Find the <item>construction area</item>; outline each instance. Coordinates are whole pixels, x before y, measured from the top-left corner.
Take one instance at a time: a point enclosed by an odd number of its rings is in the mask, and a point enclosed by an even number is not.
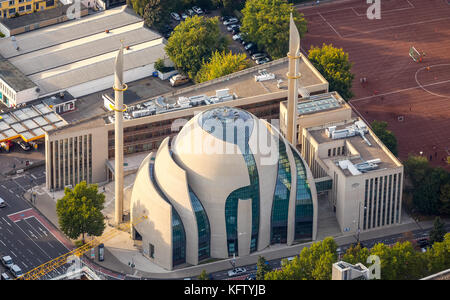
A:
[[[311,46],[320,46],[324,43],[340,48],[349,54],[349,60],[353,63],[352,72],[355,76],[353,83],[354,97],[349,102],[369,124],[375,120],[388,122],[388,130],[393,131],[398,141],[399,156],[403,161],[410,154],[426,156],[433,165],[450,169],[450,84],[450,62],[447,57],[450,52],[450,6],[446,0],[399,0],[381,1],[380,19],[368,19],[367,12],[370,5],[361,1],[351,0],[332,2],[298,9],[304,14],[308,24],[308,32],[302,40],[302,52],[307,53]]]

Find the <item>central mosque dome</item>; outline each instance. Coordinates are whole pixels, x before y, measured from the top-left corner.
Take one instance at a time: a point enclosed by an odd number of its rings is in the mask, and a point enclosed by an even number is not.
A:
[[[149,218],[135,226],[134,234],[142,238],[144,247],[148,247],[149,258],[168,269],[183,263],[195,265],[206,258],[223,258],[246,255],[263,249],[272,244],[291,244],[296,240],[315,240],[317,224],[317,196],[311,172],[299,154],[273,126],[244,110],[232,107],[218,107],[201,112],[188,121],[173,140],[166,138],[156,153],[151,153],[143,162],[137,174],[132,193],[131,206],[131,215],[147,214]]]

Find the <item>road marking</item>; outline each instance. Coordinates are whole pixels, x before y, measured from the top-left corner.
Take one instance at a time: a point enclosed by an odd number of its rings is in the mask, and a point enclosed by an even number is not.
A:
[[[10,251],[15,257],[19,257],[11,250]]]
[[[21,227],[16,224],[19,229],[27,236],[28,236],[28,237],[30,240],[31,241],[46,255],[51,259],[52,257],[41,248],[36,242],[31,239]]]
[[[37,177],[32,174],[31,173],[31,177],[35,179],[37,179]]]
[[[25,246],[23,242],[20,240],[16,240],[23,246]]]
[[[6,248],[6,245],[1,239],[0,241]]]

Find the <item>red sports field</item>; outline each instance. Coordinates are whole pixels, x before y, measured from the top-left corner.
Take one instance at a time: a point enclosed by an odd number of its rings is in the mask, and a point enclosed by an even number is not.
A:
[[[299,9],[305,16],[308,22],[308,32],[302,40],[302,48],[307,51],[312,45],[319,46],[325,43],[340,47],[349,53],[349,58],[353,65],[352,72],[356,75],[353,84],[354,98],[349,102],[369,123],[375,120],[387,121],[391,130],[396,134],[399,144],[399,155],[401,159],[406,159],[409,153],[420,154],[421,150],[433,165],[439,165],[450,169],[450,165],[446,161],[450,153],[450,5],[448,0],[381,0],[381,19],[369,20],[366,14],[369,4],[364,0],[334,1],[333,2]],[[411,46],[424,53],[423,62],[414,62],[408,54]],[[367,78],[367,83],[361,85],[360,78]]]

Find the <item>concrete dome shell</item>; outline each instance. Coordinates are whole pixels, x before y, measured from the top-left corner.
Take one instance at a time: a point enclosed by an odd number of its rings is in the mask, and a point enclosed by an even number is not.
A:
[[[271,125],[249,113],[237,108],[222,107],[208,110],[196,115],[186,123],[170,145],[168,138],[163,141],[157,152],[152,154],[153,162],[146,158],[144,168],[138,172],[136,179],[139,184],[133,188],[133,207],[147,208],[155,200],[147,199],[151,195],[145,195],[145,181],[150,184],[150,189],[158,190],[163,199],[159,199],[158,203],[164,206],[165,202],[178,214],[185,229],[186,262],[195,265],[199,262],[200,245],[201,221],[198,214],[200,208],[209,222],[209,256],[215,258],[228,258],[233,241],[240,256],[264,249],[272,243],[271,234],[273,223],[274,208],[280,206],[280,185],[286,185],[291,191],[282,198],[287,225],[287,238],[284,243],[291,245],[294,239],[296,207],[297,176],[294,149]],[[317,197],[311,172],[306,169],[307,181],[311,188],[312,199],[314,206],[314,220],[313,237],[315,237],[317,212]],[[174,244],[166,240],[154,240],[159,250],[162,246],[169,251]],[[165,211],[165,226],[168,230],[172,227],[166,223],[171,212]],[[154,177],[150,178],[147,169],[153,165]],[[166,268],[172,268],[168,258],[163,259]],[[149,221],[159,222],[160,215],[154,215]],[[285,169],[292,174],[288,177],[279,174]],[[152,232],[150,227],[143,231]],[[149,234],[147,241],[153,240]]]

